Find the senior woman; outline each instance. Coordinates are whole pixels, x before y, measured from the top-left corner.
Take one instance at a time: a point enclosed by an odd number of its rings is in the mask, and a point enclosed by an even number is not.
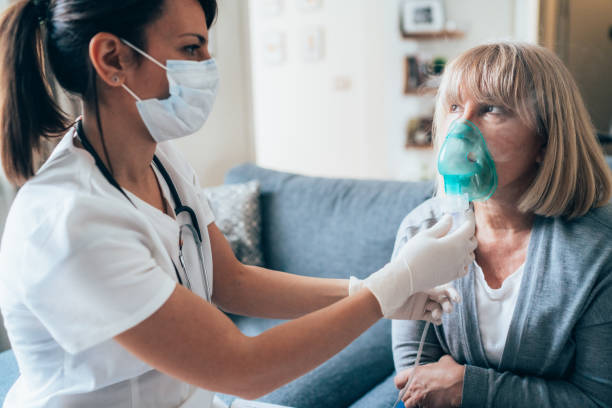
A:
[[[393,349],[396,368],[395,386],[402,388],[411,379],[403,400],[407,407],[610,407],[612,403],[612,210],[610,204],[612,178],[578,89],[569,72],[555,55],[542,47],[518,43],[496,43],[476,47],[462,54],[447,67],[440,86],[436,107],[434,137],[439,148],[452,121],[459,118],[470,120],[481,130],[496,166],[499,184],[495,194],[487,201],[474,203],[478,245],[475,261],[466,276],[456,281],[455,286],[464,301],[427,335],[420,367],[412,370],[424,322],[393,322]],[[400,248],[409,238],[441,217],[440,196],[424,203],[406,217],[398,231],[396,249]]]

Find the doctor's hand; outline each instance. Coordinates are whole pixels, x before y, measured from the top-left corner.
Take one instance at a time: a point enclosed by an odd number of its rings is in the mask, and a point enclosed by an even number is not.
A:
[[[474,259],[474,251],[477,245],[474,235],[475,231],[475,224],[473,216],[468,217],[466,221],[456,230],[449,234],[453,219],[449,216],[444,216],[439,222],[429,229],[420,232],[409,240],[400,250],[397,256],[389,263],[380,270],[371,275],[363,281],[364,285],[374,294],[381,308],[383,316],[387,318],[392,318],[400,313],[405,316],[409,306],[409,298],[418,292],[424,292],[465,275],[467,271],[467,267]]]
[[[404,305],[396,312],[392,314],[389,318],[399,320],[425,320],[437,325],[442,324],[442,317],[443,313],[451,313],[453,309],[453,303],[460,303],[461,299],[455,288],[450,284],[445,284],[424,292],[419,292],[409,297]],[[349,296],[354,294],[364,287],[363,281],[351,276],[349,287]]]
[[[463,381],[465,370],[465,366],[458,364],[450,355],[444,355],[438,362],[425,365],[414,368],[410,368],[400,372],[395,378],[395,384],[399,391],[403,389],[408,380],[411,381],[402,398],[406,408],[420,407],[437,408],[459,407],[462,401]]]

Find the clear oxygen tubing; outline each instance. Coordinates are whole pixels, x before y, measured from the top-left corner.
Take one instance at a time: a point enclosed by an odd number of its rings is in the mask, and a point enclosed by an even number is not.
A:
[[[451,231],[453,231],[460,226],[466,219],[465,212],[470,209],[469,198],[467,194],[459,194],[457,195],[447,195],[441,205],[443,212],[452,216],[453,220]],[[431,322],[427,321],[422,333],[415,361],[413,365],[413,369],[419,366],[424,345],[424,344]],[[393,408],[405,408],[405,407],[401,400],[411,383],[412,375],[408,380],[405,385],[399,393],[397,399],[393,405]]]
[[[427,321],[422,333],[417,354],[415,361],[413,365],[413,369],[419,366],[423,348],[424,344],[431,322]],[[404,395],[411,383],[413,376],[411,376],[408,380],[403,388],[399,391],[398,397],[394,404],[392,408],[404,408],[405,406],[402,401]]]

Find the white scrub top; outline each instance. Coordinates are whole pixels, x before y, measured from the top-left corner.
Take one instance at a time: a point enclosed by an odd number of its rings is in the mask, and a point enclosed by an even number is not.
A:
[[[0,249],[0,309],[22,374],[6,397],[4,408],[99,407],[133,408],[140,407],[212,407],[214,394],[179,381],[158,371],[136,358],[114,341],[113,337],[133,327],[151,315],[165,303],[177,285],[172,258],[177,266],[179,225],[190,220],[184,213],[175,220],[131,195],[137,209],[103,177],[89,153],[74,146],[75,129],[67,133],[37,175],[21,188],[9,213]],[[206,200],[202,197],[194,171],[169,142],[158,145],[156,153],[169,173],[183,203],[194,209],[200,225],[210,291],[212,292],[212,257],[207,228],[214,218]],[[201,271],[189,270],[193,291],[204,298]],[[167,190],[164,179],[159,177],[160,185]]]

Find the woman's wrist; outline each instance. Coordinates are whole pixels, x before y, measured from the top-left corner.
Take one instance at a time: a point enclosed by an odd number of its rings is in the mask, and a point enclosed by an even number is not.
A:
[[[462,403],[463,387],[464,383],[465,369],[465,365],[458,365],[457,369],[456,377],[454,377],[458,379],[453,388],[456,390],[455,396],[451,402],[451,406],[457,408],[461,407]]]

